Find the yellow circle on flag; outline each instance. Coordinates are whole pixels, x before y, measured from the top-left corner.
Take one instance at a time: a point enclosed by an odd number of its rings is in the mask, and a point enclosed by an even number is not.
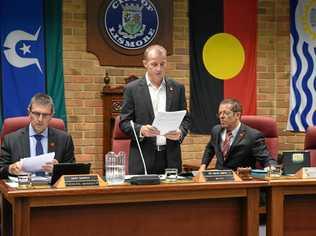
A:
[[[203,48],[203,62],[208,72],[215,77],[219,79],[226,80],[232,79],[234,77],[241,71],[244,65],[245,61],[245,54],[244,49],[242,45],[238,39],[234,36],[230,34],[226,33],[220,33],[214,35],[208,39]]]

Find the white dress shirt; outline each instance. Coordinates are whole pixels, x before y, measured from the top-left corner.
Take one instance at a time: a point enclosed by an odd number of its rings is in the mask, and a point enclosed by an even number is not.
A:
[[[33,136],[37,134],[32,127],[30,123],[29,128],[29,132],[30,150],[30,155],[31,157],[36,156],[36,138]],[[39,134],[43,135],[43,136],[41,140],[42,145],[44,154],[47,153],[48,153],[48,128],[47,128],[41,133]]]
[[[149,91],[153,108],[155,116],[159,111],[166,111],[166,85],[165,80],[163,80],[159,87],[155,87],[149,79],[147,73],[145,75],[146,81]],[[164,136],[160,136],[160,134],[157,138],[156,145],[166,145],[166,137]]]

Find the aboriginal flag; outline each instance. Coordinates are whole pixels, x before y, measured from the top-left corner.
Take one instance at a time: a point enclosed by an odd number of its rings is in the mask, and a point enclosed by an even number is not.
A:
[[[209,1],[201,0],[189,1],[190,52],[190,109],[192,117],[192,133],[207,134],[211,131],[212,126],[218,122],[216,115],[220,101],[225,98],[234,98],[239,100],[243,106],[243,114],[256,114],[256,47],[257,1],[253,0],[213,0]]]

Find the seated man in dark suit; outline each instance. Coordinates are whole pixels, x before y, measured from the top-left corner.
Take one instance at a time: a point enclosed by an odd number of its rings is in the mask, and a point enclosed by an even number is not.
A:
[[[55,152],[55,156],[53,161],[42,166],[42,170],[45,172],[52,172],[53,164],[61,162],[66,163],[71,163],[75,161],[74,156],[74,145],[71,136],[64,131],[53,128],[48,128],[48,124],[54,113],[54,105],[51,97],[45,94],[39,93],[32,97],[31,101],[28,107],[28,111],[30,119],[30,123],[28,126],[11,133],[5,136],[1,147],[0,166],[0,178],[7,178],[9,174],[12,175],[17,175],[23,171],[21,166],[20,159],[51,152]]]
[[[272,158],[266,146],[263,134],[259,131],[241,123],[242,107],[239,101],[234,99],[225,99],[220,103],[218,113],[220,124],[213,127],[211,134],[210,140],[207,145],[203,154],[202,163],[200,167],[200,171],[205,170],[215,154],[217,159],[216,165],[216,169],[231,169],[235,170],[239,167],[247,167],[256,168],[256,162],[258,161],[264,167],[275,164],[275,162]]]

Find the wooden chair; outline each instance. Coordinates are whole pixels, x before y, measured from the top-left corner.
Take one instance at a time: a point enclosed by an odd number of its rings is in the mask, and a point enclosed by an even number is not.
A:
[[[118,116],[115,118],[115,122],[113,130],[112,139],[112,151],[117,154],[121,151],[125,152],[126,156],[125,163],[125,171],[127,175],[128,173],[128,161],[130,149],[130,145],[131,141],[130,137],[123,132],[120,128],[119,126],[120,120],[120,116]]]

